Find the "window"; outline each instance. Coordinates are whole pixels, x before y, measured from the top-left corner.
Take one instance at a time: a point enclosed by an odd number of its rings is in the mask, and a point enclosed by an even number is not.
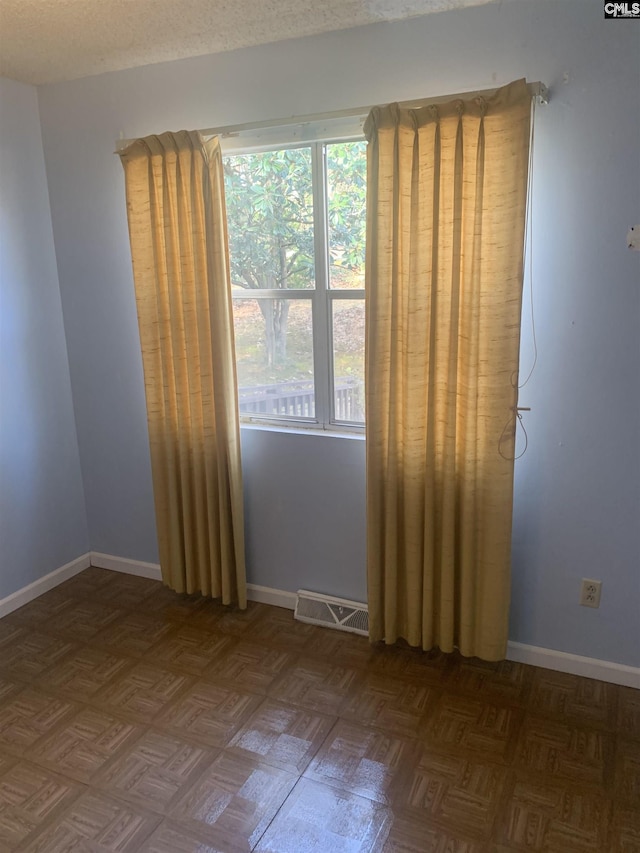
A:
[[[312,426],[362,428],[364,424],[364,264],[366,213],[366,142],[358,141],[316,142],[276,148],[225,153],[224,165],[240,413],[246,419]]]

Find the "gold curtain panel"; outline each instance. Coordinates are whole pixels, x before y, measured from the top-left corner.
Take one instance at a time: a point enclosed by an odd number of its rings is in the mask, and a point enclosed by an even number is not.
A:
[[[401,638],[425,649],[435,646],[494,661],[505,657],[509,606],[514,433],[499,447],[500,437],[516,406],[531,96],[523,80],[499,90],[494,96],[408,110],[395,105],[373,109],[364,127],[368,140],[367,322],[366,345],[368,575],[371,640],[392,643]]]
[[[144,371],[156,517],[163,582],[178,592],[198,592],[246,607],[242,480],[222,163],[217,138],[205,143],[198,133],[178,132],[137,140],[120,153],[125,172],[128,219]]]

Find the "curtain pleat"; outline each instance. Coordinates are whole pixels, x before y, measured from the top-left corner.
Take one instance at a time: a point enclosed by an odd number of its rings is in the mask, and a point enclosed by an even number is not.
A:
[[[508,629],[514,433],[500,441],[516,405],[531,97],[524,81],[517,81],[487,100],[480,98],[407,111],[395,105],[373,109],[365,125],[368,147],[366,378],[367,432],[367,534],[370,635],[372,641],[405,639],[412,645],[499,660],[505,656]]]
[[[128,220],[144,372],[156,518],[163,581],[177,592],[200,592],[246,608],[243,501],[232,316],[221,149],[216,138],[205,143],[199,134],[184,131],[139,139],[120,154],[125,172]]]

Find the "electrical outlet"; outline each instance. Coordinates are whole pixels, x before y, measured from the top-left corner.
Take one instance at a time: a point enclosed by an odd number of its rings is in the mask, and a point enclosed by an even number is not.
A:
[[[587,579],[582,579],[580,598],[580,605],[594,608],[598,608],[600,604],[601,591],[602,581]]]

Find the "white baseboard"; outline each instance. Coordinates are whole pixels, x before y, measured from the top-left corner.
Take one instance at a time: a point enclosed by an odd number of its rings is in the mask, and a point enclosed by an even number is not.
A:
[[[247,583],[247,596],[249,600],[289,609],[294,611],[296,604],[297,594],[292,592]]]
[[[539,667],[636,688],[640,688],[640,668],[603,660],[591,658],[540,647],[509,641],[507,652],[507,660],[523,663]]]
[[[91,552],[91,565],[97,567],[157,580],[161,580],[161,570],[159,564],[144,562],[122,558],[95,552]],[[296,604],[296,593],[276,589],[248,583],[247,588],[247,599],[254,601],[293,610]]]
[[[640,668],[515,642],[508,642],[507,656],[509,660],[640,689]],[[91,565],[97,567],[157,580],[161,580],[160,566],[156,564],[123,558],[96,552],[90,552],[59,568],[0,601],[0,618],[15,610],[63,582]],[[296,593],[247,583],[247,596],[250,600],[294,610],[296,602]]]
[[[161,570],[159,564],[128,559],[105,554],[97,552],[90,552],[91,566],[105,569],[155,580],[161,580]]]
[[[16,610],[89,567],[91,563],[90,554],[87,553],[60,567],[4,598],[0,599],[0,618]]]

